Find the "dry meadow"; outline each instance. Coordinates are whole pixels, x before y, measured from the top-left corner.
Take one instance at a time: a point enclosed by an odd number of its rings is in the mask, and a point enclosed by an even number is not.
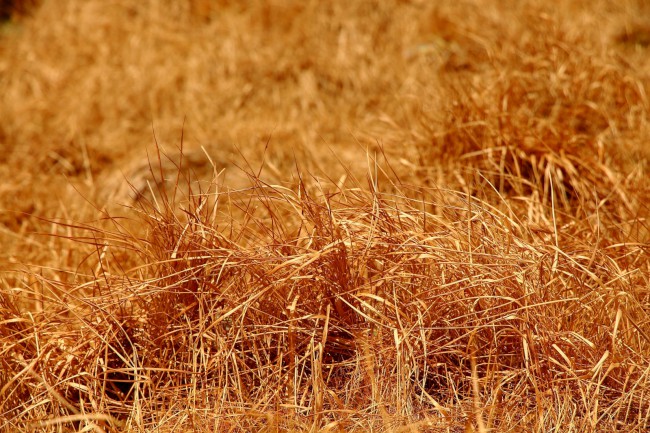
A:
[[[0,30],[0,432],[68,432],[647,432],[650,425],[650,4],[642,0],[329,0],[112,0],[43,0],[2,3],[7,12]]]

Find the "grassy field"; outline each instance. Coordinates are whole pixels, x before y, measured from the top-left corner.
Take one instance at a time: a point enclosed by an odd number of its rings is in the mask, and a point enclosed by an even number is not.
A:
[[[454,1],[178,0],[44,0],[24,2],[0,28],[0,431],[69,432],[647,432],[650,427],[650,4],[642,0],[458,0]]]

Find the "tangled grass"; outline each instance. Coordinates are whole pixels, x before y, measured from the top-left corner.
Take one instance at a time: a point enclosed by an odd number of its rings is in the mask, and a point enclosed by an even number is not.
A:
[[[0,431],[217,431],[644,432],[650,428],[650,310],[648,140],[647,8],[643,2],[524,2],[466,1],[430,5],[417,2],[252,2],[247,8],[228,2],[100,2],[48,1],[6,26],[1,37],[0,90],[6,97],[0,107],[1,174],[0,219]],[[147,158],[133,143],[152,141],[151,121],[157,146]]]
[[[465,194],[444,190],[420,190],[421,200],[409,199],[406,193],[379,193],[371,181],[369,187],[346,190],[309,187],[299,181],[293,188],[269,185],[251,176],[251,187],[242,191],[193,193],[177,204],[169,191],[132,209],[135,225],[109,218],[112,230],[91,225],[73,227],[72,240],[94,246],[93,273],[78,273],[67,283],[41,277],[18,293],[3,293],[3,411],[8,426],[18,431],[36,422],[41,426],[70,424],[95,429],[264,431],[422,429],[434,431],[456,425],[476,425],[479,431],[505,431],[517,425],[543,430],[610,431],[623,427],[642,430],[648,426],[647,380],[647,270],[641,266],[647,253],[638,243],[601,249],[555,232],[545,232],[512,219],[493,206]],[[33,299],[32,305],[18,304],[17,299]]]

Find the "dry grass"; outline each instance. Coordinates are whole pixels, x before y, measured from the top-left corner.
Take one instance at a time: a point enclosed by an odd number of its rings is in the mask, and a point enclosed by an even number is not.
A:
[[[650,428],[650,338],[649,121],[648,8],[643,1],[569,1],[345,2],[225,1],[43,1],[3,25],[0,36],[0,176],[0,431],[220,431],[643,432]]]

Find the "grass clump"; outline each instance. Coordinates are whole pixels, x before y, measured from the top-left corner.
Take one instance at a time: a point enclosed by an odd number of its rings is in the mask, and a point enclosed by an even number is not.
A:
[[[632,231],[637,240],[647,240],[648,190],[647,176],[649,155],[641,137],[648,137],[647,75],[636,68],[618,52],[575,25],[575,21],[538,5],[525,11],[496,19],[488,15],[477,14],[492,25],[470,26],[454,23],[442,11],[434,14],[442,40],[462,52],[472,52],[477,60],[452,67],[448,62],[441,65],[445,89],[442,103],[433,102],[422,118],[422,125],[416,136],[420,165],[424,170],[434,168],[444,173],[441,182],[449,183],[450,178],[456,186],[495,202],[508,198],[509,204],[518,208],[517,213],[530,214],[538,201],[544,209],[557,208],[556,217],[565,222],[591,220],[591,228],[598,224],[601,230],[612,230],[608,236],[617,241],[629,240]],[[540,222],[549,225],[550,219]]]
[[[28,291],[4,295],[3,352],[5,426],[16,429],[52,425],[101,429],[298,430],[371,430],[427,427],[434,430],[467,423],[483,431],[521,426],[539,431],[555,428],[600,431],[647,426],[645,354],[650,342],[644,329],[643,291],[648,272],[621,268],[640,247],[621,247],[621,257],[596,251],[588,256],[578,247],[561,249],[538,238],[529,229],[488,204],[454,191],[423,190],[423,200],[415,201],[402,194],[383,194],[374,189],[325,189],[299,181],[292,187],[272,186],[254,177],[250,188],[239,192],[211,192],[192,194],[183,201],[180,215],[171,194],[133,209],[137,233],[115,218],[113,230],[79,226],[73,238],[94,240],[93,274],[79,274],[73,284],[41,279],[40,314],[20,314],[22,302],[36,302]],[[122,258],[125,250],[132,257],[132,267]]]

